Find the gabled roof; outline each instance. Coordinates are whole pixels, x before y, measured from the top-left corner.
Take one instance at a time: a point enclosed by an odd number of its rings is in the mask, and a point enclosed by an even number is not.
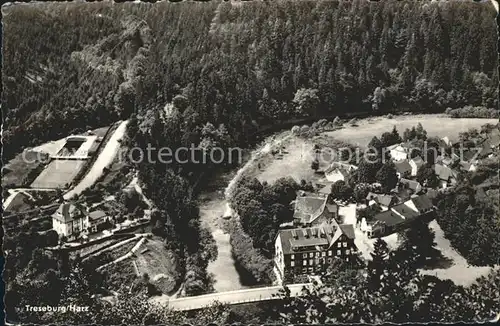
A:
[[[338,168],[346,170],[349,172],[351,172],[352,170],[356,170],[359,168],[356,166],[351,164],[340,162],[332,162],[330,166],[330,168]]]
[[[411,165],[410,165],[408,160],[405,159],[398,162],[394,162],[395,166],[397,171],[402,174],[411,172],[412,170]]]
[[[318,191],[319,193],[326,194],[330,194],[331,192],[331,188],[332,184],[328,184],[326,185],[319,190]]]
[[[89,213],[89,219],[92,220],[97,220],[106,217],[107,215],[104,211],[100,210],[96,210]]]
[[[401,178],[399,181],[401,184],[414,191],[418,191],[417,190],[419,186],[421,187],[420,183],[417,181],[404,178]]]
[[[404,204],[400,204],[395,206],[394,206],[390,209],[392,210],[404,217],[405,220],[409,220],[417,218],[420,215],[409,207]]]
[[[419,168],[424,165],[425,161],[424,163],[423,159],[419,156],[416,157],[410,160],[412,162]]]
[[[410,147],[408,143],[399,143],[401,144],[396,144],[386,147],[386,150],[393,151],[397,151],[401,152],[406,153],[409,151],[406,149]]]
[[[64,223],[66,223],[74,220],[74,219],[83,217],[81,210],[77,208],[74,204],[70,203],[62,203],[57,210],[52,216],[58,220]]]
[[[424,194],[417,196],[410,199],[420,213],[425,212],[429,210],[434,208],[434,206],[428,195]]]
[[[335,204],[327,205],[327,197],[307,196],[298,196],[295,202],[294,219],[299,219],[301,223],[307,224],[312,222],[323,213],[326,208],[331,212],[336,206]]]
[[[342,174],[343,177],[346,178],[349,176],[349,172],[346,170],[342,168],[336,168],[338,167],[333,168],[331,167],[326,170],[325,169],[325,174],[339,173]]]
[[[481,152],[480,150],[479,156],[482,157],[487,156],[492,153],[493,153],[492,147],[494,147],[489,140],[488,138],[487,140],[483,142]]]
[[[278,234],[279,236],[282,248],[284,254],[289,254],[297,252],[308,247],[319,247],[324,250],[329,247],[340,238],[343,233],[350,239],[354,239],[355,235],[353,225],[348,224],[342,225],[335,223],[332,224],[322,224],[321,226],[305,228],[300,228],[280,230]]]
[[[448,181],[452,176],[453,178],[454,174],[452,170],[450,168],[440,164],[435,164],[434,168],[435,172],[435,173],[440,179],[441,180]]]
[[[350,239],[355,239],[355,235],[354,228],[352,224],[343,224],[341,225],[340,226],[340,230],[341,228],[343,234],[344,234]]]
[[[380,195],[374,200],[379,204],[388,207],[397,202],[397,198],[393,196],[389,195]]]
[[[404,222],[404,219],[391,210],[387,210],[379,213],[374,216],[375,219],[384,223],[389,226],[393,226],[401,223]]]
[[[279,231],[279,235],[282,248],[284,254],[288,254],[296,252],[294,248],[298,249],[306,247],[322,246],[326,248],[330,243],[339,228],[338,224],[330,224],[317,227],[288,229]]]

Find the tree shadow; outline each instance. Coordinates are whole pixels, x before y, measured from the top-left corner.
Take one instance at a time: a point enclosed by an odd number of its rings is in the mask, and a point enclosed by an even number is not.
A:
[[[424,270],[445,269],[450,268],[453,264],[453,260],[450,259],[442,254],[440,250],[433,248],[433,250],[430,256],[428,256],[426,262],[420,267]]]

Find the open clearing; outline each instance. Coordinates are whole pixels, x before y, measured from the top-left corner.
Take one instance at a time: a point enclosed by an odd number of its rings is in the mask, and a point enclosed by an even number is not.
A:
[[[474,128],[479,128],[483,125],[489,123],[494,124],[498,123],[498,119],[487,119],[469,118],[459,119],[451,118],[445,115],[427,115],[419,115],[397,116],[391,119],[384,117],[379,117],[363,119],[357,122],[357,127],[346,125],[341,129],[324,133],[337,139],[361,146],[366,146],[374,136],[380,137],[382,133],[392,130],[395,125],[401,136],[405,129],[415,126],[420,122],[429,136],[443,137],[447,136],[452,141],[457,141],[459,133]]]
[[[71,183],[86,163],[86,161],[80,160],[53,160],[39,175],[33,182],[31,185],[32,188],[66,188],[67,184]]]
[[[319,178],[311,168],[311,164],[314,158],[312,154],[313,146],[313,142],[309,140],[292,136],[292,137],[283,142],[282,157],[279,157],[278,154],[274,156],[270,153],[265,156],[259,161],[260,169],[256,169],[256,175],[260,182],[266,181],[269,183],[273,183],[278,179],[284,177],[293,177],[298,183],[303,179],[308,181]],[[320,170],[327,166],[320,166]]]

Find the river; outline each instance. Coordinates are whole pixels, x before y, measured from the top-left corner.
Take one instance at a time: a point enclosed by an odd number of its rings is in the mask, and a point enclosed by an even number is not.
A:
[[[232,193],[237,182],[244,174],[244,172],[253,167],[257,162],[261,154],[267,153],[280,142],[291,135],[289,132],[283,132],[269,137],[250,154],[250,158],[239,170],[226,172],[218,176],[215,181],[205,187],[206,190],[200,194],[200,217],[203,224],[209,228],[216,243],[218,251],[217,259],[209,263],[207,271],[213,274],[215,278],[214,288],[216,292],[222,292],[247,288],[244,281],[238,271],[233,258],[232,253],[229,234],[223,232],[223,216],[233,215],[228,203],[227,199]]]

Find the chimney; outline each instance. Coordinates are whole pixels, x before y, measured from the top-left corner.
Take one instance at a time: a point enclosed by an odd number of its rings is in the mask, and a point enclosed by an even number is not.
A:
[[[309,238],[309,236],[307,232],[307,229],[302,229],[303,235],[305,238]]]
[[[298,239],[298,236],[295,230],[292,230],[291,232],[294,239]]]

